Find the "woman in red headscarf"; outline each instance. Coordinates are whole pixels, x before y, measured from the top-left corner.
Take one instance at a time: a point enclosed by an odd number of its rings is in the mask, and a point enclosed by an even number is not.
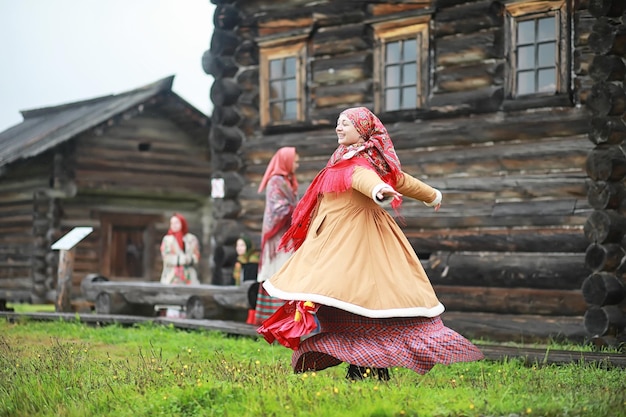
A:
[[[262,285],[270,295],[289,302],[257,330],[270,342],[275,340],[294,349],[292,365],[296,372],[322,369],[345,362],[349,364],[347,378],[360,379],[368,368],[381,379],[389,379],[388,367],[407,367],[419,373],[425,373],[438,363],[444,364],[482,359],[483,355],[470,341],[443,325],[439,315],[444,311],[418,258],[399,226],[383,206],[389,203],[397,212],[404,196],[411,197],[438,211],[443,197],[439,191],[403,172],[387,130],[376,116],[365,107],[346,109],[339,116],[336,129],[339,145],[324,168],[314,179],[296,208],[290,228],[283,237],[280,247],[296,251],[280,270]]]
[[[294,147],[283,147],[278,150],[271,159],[266,170],[258,189],[259,193],[266,191],[266,201],[263,219],[261,243],[261,255],[257,280],[262,282],[268,279],[277,272],[290,256],[292,251],[277,251],[280,240],[291,224],[291,218],[297,202],[297,194],[298,184],[295,173],[299,165],[299,157]],[[281,300],[270,296],[260,284],[256,304],[255,323],[259,325],[285,303]]]
[[[188,227],[186,219],[180,214],[176,213],[170,219],[170,226],[167,234],[163,237],[160,248],[163,261],[163,269],[161,277],[161,283],[170,284],[199,284],[197,272],[195,267],[198,263],[200,258],[199,242],[196,236],[188,232]]]

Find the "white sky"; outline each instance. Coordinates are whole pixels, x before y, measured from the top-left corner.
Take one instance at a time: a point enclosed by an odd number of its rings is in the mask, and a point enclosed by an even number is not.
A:
[[[57,105],[127,91],[175,74],[173,91],[204,113],[210,116],[211,108],[209,93],[213,78],[202,71],[201,57],[209,47],[213,28],[214,5],[208,0],[0,0],[0,132],[22,121],[19,111]]]

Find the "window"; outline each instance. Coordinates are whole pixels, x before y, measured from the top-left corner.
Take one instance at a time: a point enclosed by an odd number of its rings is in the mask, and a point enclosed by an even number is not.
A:
[[[294,44],[276,46],[273,42],[271,47],[261,45],[260,56],[260,102],[268,104],[261,107],[261,122],[262,126],[290,123],[304,120],[304,103],[305,79],[304,75],[305,45],[302,41]]]
[[[377,82],[378,92],[376,96],[376,111],[389,112],[393,111],[419,108],[423,106],[428,92],[428,68],[429,56],[428,19],[422,16],[419,20],[408,20],[378,23],[374,25],[377,48],[375,56],[375,77]]]
[[[567,91],[567,78],[568,74],[567,55],[567,26],[565,2],[561,1],[524,2],[507,5],[509,32],[508,56],[509,60],[509,66],[507,84],[509,97],[519,97],[544,94],[551,95]]]
[[[161,220],[160,216],[106,213],[101,215],[101,234],[102,244],[101,273],[105,276],[112,278],[120,278],[151,279],[153,266],[154,229],[153,225]]]

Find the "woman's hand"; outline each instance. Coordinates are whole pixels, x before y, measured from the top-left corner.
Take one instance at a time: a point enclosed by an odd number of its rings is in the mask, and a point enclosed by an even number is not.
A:
[[[401,198],[402,196],[403,195],[391,187],[389,186],[384,186],[386,187],[382,187],[377,193],[376,196],[379,201],[383,201],[390,198],[392,199]]]

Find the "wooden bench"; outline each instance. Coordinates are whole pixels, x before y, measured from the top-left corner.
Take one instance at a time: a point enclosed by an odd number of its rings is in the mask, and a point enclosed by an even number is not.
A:
[[[187,318],[245,321],[250,304],[251,297],[256,297],[258,283],[253,281],[245,282],[240,286],[229,285],[225,286],[204,284],[196,285],[171,285],[154,282],[128,281],[111,281],[100,275],[90,274],[85,277],[81,283],[81,291],[84,298],[88,301],[94,302],[96,314],[119,314],[149,316],[155,316],[155,306],[163,305],[172,306],[180,306],[185,308]]]

